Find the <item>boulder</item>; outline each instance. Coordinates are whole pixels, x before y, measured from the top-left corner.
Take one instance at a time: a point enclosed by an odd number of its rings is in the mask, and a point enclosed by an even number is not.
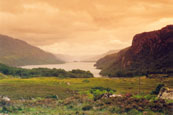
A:
[[[4,97],[3,95],[2,100],[7,101],[7,102],[11,100],[9,97],[5,96]]]
[[[67,85],[71,85],[70,82],[67,82]]]
[[[161,89],[158,95],[158,98],[163,99],[168,99],[173,100],[173,89],[167,88],[165,87]]]
[[[110,98],[115,97],[122,97],[122,95],[114,94],[113,94],[109,96]]]

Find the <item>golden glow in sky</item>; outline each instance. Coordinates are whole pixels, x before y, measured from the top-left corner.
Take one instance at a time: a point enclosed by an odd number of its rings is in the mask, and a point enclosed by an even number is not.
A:
[[[159,29],[169,24],[173,24],[173,0],[0,0],[0,34],[4,34],[10,36],[18,38],[43,49],[50,52],[59,54],[82,55],[93,55],[103,53],[109,50],[115,49],[119,49],[124,48],[130,45],[134,35],[141,32],[154,30]]]

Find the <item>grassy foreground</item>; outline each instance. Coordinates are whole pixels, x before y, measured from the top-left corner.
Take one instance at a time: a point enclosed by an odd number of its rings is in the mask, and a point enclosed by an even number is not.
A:
[[[91,111],[86,111],[82,112],[83,108],[82,107],[86,106],[86,109],[90,110],[90,107],[87,108],[87,106],[94,102],[90,100],[90,97],[86,95],[89,90],[94,87],[103,87],[110,88],[116,90],[116,94],[125,94],[129,93],[133,94],[137,94],[139,90],[139,85],[138,78],[117,78],[113,79],[107,78],[71,78],[63,79],[51,77],[43,77],[39,78],[22,79],[14,78],[0,79],[0,96],[8,96],[11,100],[12,105],[4,109],[1,103],[1,111],[10,114],[21,114],[36,115],[40,114],[51,115],[58,114],[62,115],[71,114],[82,114],[86,115],[91,114],[97,114],[101,115],[102,114],[107,115],[116,114],[118,113],[110,113],[111,109],[113,112],[112,108],[106,107],[110,110],[104,109],[99,109],[99,111],[94,109]],[[145,77],[141,77],[140,88],[140,92],[142,95],[146,95],[156,88],[156,86],[162,82],[158,79],[146,79]],[[173,88],[173,78],[166,78],[162,83],[171,88]],[[67,104],[66,106],[65,102],[70,103],[68,99],[76,101],[76,106],[74,107]],[[69,99],[75,96],[78,95],[82,95],[75,99]],[[47,98],[51,96],[51,99]],[[5,103],[5,106],[9,104]],[[34,108],[33,105],[37,105]],[[76,99],[83,98],[79,100]],[[80,102],[82,100],[85,102]],[[54,100],[55,98],[56,96],[56,100]]]
[[[118,78],[114,79],[106,78],[74,78],[62,79],[50,77],[51,78],[40,78],[20,79],[16,78],[4,79],[0,80],[0,95],[4,95],[15,99],[26,98],[41,97],[45,97],[49,95],[57,95],[61,98],[64,98],[69,97],[77,92],[80,93],[84,93],[91,88],[100,86],[108,88],[115,89],[117,94],[134,93],[138,93],[139,84],[138,82],[138,78]],[[145,94],[149,93],[156,88],[156,86],[160,83],[160,79],[146,79],[145,77],[141,77],[140,90],[140,92]],[[168,78],[164,80],[164,84],[171,88],[172,87],[173,89],[173,78]]]

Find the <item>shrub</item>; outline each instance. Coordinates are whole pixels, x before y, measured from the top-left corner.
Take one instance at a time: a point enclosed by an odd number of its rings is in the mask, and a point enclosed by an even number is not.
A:
[[[141,95],[133,95],[133,99],[134,98],[140,99],[144,97]]]
[[[109,88],[99,87],[95,87],[90,89],[90,93],[94,96],[94,100],[97,100],[101,98],[103,94],[112,94],[117,91]]]
[[[109,110],[111,113],[118,113],[118,114],[122,113],[120,108],[118,107],[114,107]]]
[[[144,98],[148,100],[152,101],[157,99],[157,96],[149,94],[147,95],[145,95]]]
[[[58,99],[58,96],[56,95],[50,95],[45,98],[49,98]]]
[[[162,87],[164,87],[164,84],[158,84],[158,85],[155,90],[150,93],[153,94],[158,95]]]
[[[124,95],[126,96],[124,97],[130,97],[134,96],[130,93],[128,93]]]
[[[138,115],[142,112],[137,111],[139,110],[133,109],[131,110],[126,114],[131,115]]]
[[[81,82],[85,83],[89,83],[90,81],[86,79]]]
[[[25,108],[18,106],[3,106],[1,112],[4,113],[12,113],[17,111],[21,111]]]
[[[93,107],[91,105],[87,105],[83,107],[82,110],[85,111],[91,110]]]
[[[77,69],[71,71],[69,71],[69,75],[70,73],[73,77],[74,75],[74,78],[78,78],[76,77],[83,78],[89,78],[94,77],[92,73],[89,71],[85,71]]]

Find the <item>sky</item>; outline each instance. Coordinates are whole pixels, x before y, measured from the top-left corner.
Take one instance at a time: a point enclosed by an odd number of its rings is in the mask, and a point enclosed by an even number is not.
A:
[[[173,0],[0,0],[0,34],[11,36],[25,41],[44,50],[57,54],[63,54],[79,56],[88,55],[95,55],[107,52],[107,51],[115,49],[122,49],[131,45],[132,39],[135,34],[147,31],[156,30],[161,28],[169,24],[173,24]]]

